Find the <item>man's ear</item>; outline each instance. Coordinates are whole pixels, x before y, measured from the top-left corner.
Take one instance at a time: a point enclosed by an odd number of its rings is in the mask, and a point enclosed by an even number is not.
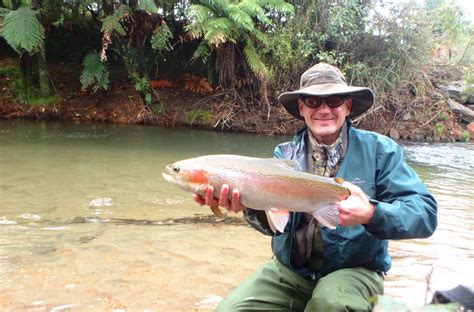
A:
[[[346,101],[346,105],[348,109],[348,114],[349,116],[352,110],[352,98],[348,98]]]
[[[303,117],[304,117],[303,114],[302,110],[304,105],[303,100],[302,102],[301,98],[298,98],[297,103],[299,111],[300,116]]]

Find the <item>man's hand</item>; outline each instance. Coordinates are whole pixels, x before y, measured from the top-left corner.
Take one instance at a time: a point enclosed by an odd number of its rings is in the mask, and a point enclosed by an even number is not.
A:
[[[375,207],[370,203],[368,198],[366,194],[357,186],[346,181],[342,184],[349,189],[351,194],[348,198],[344,200],[339,202],[339,224],[343,226],[350,226],[360,224],[369,224],[374,213]]]
[[[223,207],[230,212],[232,211],[237,213],[245,208],[240,202],[240,194],[238,190],[234,189],[232,193],[231,200],[228,199],[228,196],[230,189],[228,185],[224,184],[220,190],[220,194],[218,199],[214,198],[214,189],[211,185],[206,189],[204,197],[197,194],[193,194],[193,197],[196,202],[201,205],[219,206]]]

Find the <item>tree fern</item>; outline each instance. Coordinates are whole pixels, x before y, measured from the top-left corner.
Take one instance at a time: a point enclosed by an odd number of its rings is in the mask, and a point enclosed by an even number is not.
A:
[[[124,17],[130,13],[130,7],[126,5],[120,5],[120,6],[117,11],[115,11],[113,15],[110,15],[105,18],[104,18],[101,30],[102,33],[110,35],[111,33],[115,32],[120,35],[123,36],[126,34],[125,30],[122,25],[121,22]]]
[[[261,25],[272,26],[271,18],[287,12],[293,12],[293,6],[282,0],[200,0],[198,4],[190,5],[190,22],[185,28],[192,38],[203,38],[198,48],[193,55],[193,59],[204,59],[214,50],[218,59],[227,53],[242,53],[249,68],[261,81],[263,86],[268,80],[269,73],[256,48],[260,44],[267,44],[269,40],[266,34],[259,29]],[[237,77],[229,77],[234,74],[236,70],[229,70],[230,66],[236,65],[223,62],[218,66],[219,80],[233,81]],[[233,43],[235,48],[231,50],[227,49],[227,42]]]
[[[254,28],[254,23],[250,15],[241,10],[238,6],[234,4],[230,4],[226,11],[230,19],[236,23],[238,25],[250,31]]]
[[[293,5],[282,0],[258,0],[258,3],[262,6],[271,8],[271,9],[283,14],[294,14],[295,8]]]
[[[158,9],[154,1],[155,0],[140,0],[139,3],[139,7],[138,5],[139,10],[140,10],[155,14],[158,13]]]
[[[260,79],[265,80],[268,78],[268,71],[265,65],[262,61],[260,57],[255,49],[252,45],[247,43],[244,47],[244,53],[247,63],[252,71],[252,72],[256,74]]]
[[[107,66],[101,61],[99,53],[95,51],[87,54],[84,59],[82,63],[84,67],[80,77],[80,79],[82,86],[82,90],[86,90],[87,88],[92,87],[94,93],[101,88],[107,91],[109,83],[109,72]]]
[[[173,35],[168,26],[165,22],[163,24],[156,28],[153,33],[151,40],[151,44],[153,49],[157,50],[159,52],[164,51],[168,51],[172,50],[172,47],[170,43],[170,39],[174,36]]]
[[[10,11],[6,16],[1,27],[1,35],[16,52],[26,51],[31,54],[35,53],[40,48],[44,41],[45,36],[44,29],[38,20],[34,11],[27,7],[21,7],[14,11]]]
[[[263,8],[257,1],[253,0],[245,0],[241,2],[240,2],[238,6],[241,11],[244,12],[250,16],[254,16],[258,18],[262,23],[266,24],[270,24],[271,22],[265,14],[265,12]]]
[[[198,23],[203,23],[207,20],[212,16],[214,15],[212,11],[207,7],[203,5],[198,4],[194,4],[189,7],[188,11],[189,17],[193,22]]]
[[[193,54],[192,59],[192,60],[196,60],[200,59],[204,62],[206,61],[210,54],[210,51],[208,46],[206,42],[204,41],[205,40],[201,41],[198,47]]]

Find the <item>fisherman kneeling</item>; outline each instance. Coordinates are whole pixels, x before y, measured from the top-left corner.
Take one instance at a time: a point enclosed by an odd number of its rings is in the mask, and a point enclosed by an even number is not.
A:
[[[283,233],[276,235],[271,230],[264,212],[249,208],[244,211],[246,220],[255,228],[264,234],[272,235],[272,249],[275,256],[229,294],[217,307],[217,311],[255,310],[276,311],[367,311],[372,308],[370,298],[383,293],[383,277],[392,264],[387,249],[389,239],[425,238],[432,235],[437,225],[437,203],[416,174],[405,162],[400,146],[387,137],[372,132],[359,130],[352,126],[351,120],[367,111],[374,102],[374,95],[369,88],[348,86],[342,72],[331,65],[319,63],[306,71],[301,77],[299,90],[284,93],[279,96],[279,101],[292,116],[305,121],[305,126],[297,132],[292,141],[278,145],[275,150],[275,158],[296,160],[300,170],[328,177],[342,177],[351,194],[348,198],[339,202],[339,224],[333,229],[320,225],[311,215],[301,212],[293,213]],[[233,190],[230,202],[228,198],[229,186],[223,185],[218,199],[213,197],[213,190],[210,186],[203,197],[194,193],[194,199],[199,203],[213,206],[218,205],[235,212],[243,209],[238,190]]]

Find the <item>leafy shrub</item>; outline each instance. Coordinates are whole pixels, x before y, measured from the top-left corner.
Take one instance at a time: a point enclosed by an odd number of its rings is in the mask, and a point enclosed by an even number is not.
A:
[[[82,86],[82,90],[86,90],[87,88],[92,87],[94,94],[97,90],[102,89],[107,90],[109,83],[109,72],[107,66],[101,61],[100,56],[96,51],[87,54],[82,62],[84,67],[80,77],[80,79]]]

